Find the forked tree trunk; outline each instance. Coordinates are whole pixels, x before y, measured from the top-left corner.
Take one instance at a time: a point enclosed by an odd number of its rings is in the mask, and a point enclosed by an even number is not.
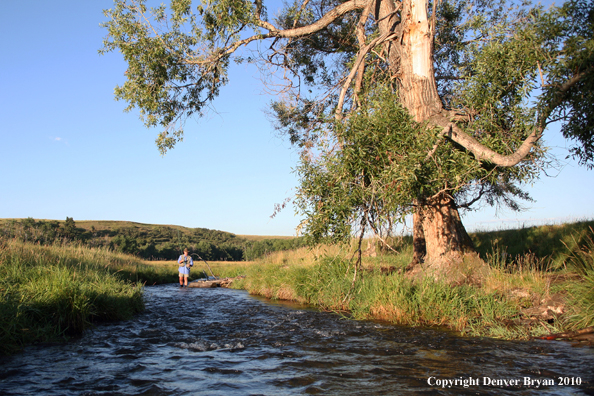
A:
[[[420,209],[422,212],[422,224],[427,253],[425,257],[425,261],[431,263],[439,263],[443,257],[453,253],[460,254],[470,251],[474,251],[474,246],[472,241],[465,229],[461,221],[457,207],[454,200],[448,195],[441,193],[438,197],[431,199],[425,200],[424,204]]]
[[[413,258],[406,270],[411,270],[417,265],[426,262],[432,265],[448,262],[447,257],[474,251],[474,245],[461,220],[455,201],[449,196],[442,194],[436,198],[415,201],[415,211],[413,215]]]
[[[400,23],[396,24],[396,6],[393,0],[376,0],[376,12],[380,21],[379,26],[381,33],[394,29],[398,37],[385,45],[392,73],[398,85],[398,93],[401,104],[407,109],[417,122],[421,123],[443,110],[442,102],[438,95],[433,64],[433,34],[427,13],[428,7],[428,0],[402,0]],[[437,198],[421,197],[415,203],[415,210],[413,218],[413,259],[409,268],[423,262],[448,262],[442,258],[456,252],[462,253],[473,249],[473,245],[461,221],[455,202],[449,195],[441,194]]]

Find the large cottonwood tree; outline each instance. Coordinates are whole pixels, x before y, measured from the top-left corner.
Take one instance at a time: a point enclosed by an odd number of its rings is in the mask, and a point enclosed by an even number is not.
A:
[[[587,166],[594,158],[593,122],[594,84],[593,6],[587,0],[575,0],[548,11],[523,5],[515,7],[504,0],[300,0],[284,5],[273,19],[263,0],[206,0],[194,4],[191,0],[172,0],[170,4],[148,9],[145,0],[115,0],[114,8],[106,10],[108,35],[102,51],[120,50],[128,64],[125,85],[116,88],[116,98],[129,101],[129,108],[138,108],[147,126],[163,126],[156,143],[164,153],[182,138],[184,121],[193,114],[201,115],[218,94],[220,87],[228,82],[227,71],[231,61],[254,63],[263,69],[263,79],[280,87],[278,99],[270,105],[276,124],[304,151],[299,171],[302,181],[297,196],[298,206],[305,215],[304,230],[315,237],[347,237],[359,226],[377,231],[408,213],[414,213],[415,261],[443,263],[442,258],[473,248],[459,217],[458,208],[483,199],[491,203],[502,200],[514,205],[514,197],[525,197],[516,184],[537,176],[542,159],[541,137],[549,122],[562,121],[564,135],[575,140],[574,153]]]

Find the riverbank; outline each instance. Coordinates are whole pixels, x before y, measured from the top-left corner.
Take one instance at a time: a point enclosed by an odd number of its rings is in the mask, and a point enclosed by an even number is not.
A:
[[[52,245],[43,246],[15,241],[0,241],[0,354],[12,353],[29,343],[58,341],[78,335],[97,322],[127,319],[143,310],[142,288],[144,284],[172,283],[177,281],[177,267],[159,268],[151,266],[132,256],[112,252],[107,249]]]
[[[359,320],[380,320],[408,326],[443,326],[467,336],[482,336],[506,339],[525,339],[580,329],[594,325],[594,243],[591,229],[590,235],[583,238],[584,243],[567,250],[561,259],[557,251],[554,256],[537,257],[533,254],[524,254],[512,258],[499,254],[486,255],[488,270],[476,275],[478,257],[470,257],[458,265],[456,282],[438,281],[430,277],[413,279],[405,274],[404,268],[410,261],[412,251],[405,249],[398,254],[379,254],[375,257],[364,257],[362,265],[355,275],[355,267],[351,258],[354,252],[348,247],[319,247],[313,250],[301,249],[295,251],[274,253],[250,265],[220,266],[213,270],[217,275],[227,277],[246,275],[244,279],[233,282],[231,287],[246,290],[250,293],[273,299],[290,300],[312,305],[324,310],[338,312]]]
[[[354,248],[347,246],[321,246],[274,253],[254,262],[208,262],[214,274],[220,277],[247,276],[233,282],[232,287],[269,298],[300,302],[328,311],[338,312],[358,320],[370,319],[411,326],[442,326],[466,335],[508,339],[522,339],[582,329],[594,325],[594,245],[592,228],[580,227],[579,235],[560,232],[556,229],[540,232],[521,230],[532,245],[540,245],[533,235],[545,235],[547,244],[556,235],[562,235],[566,251],[554,250],[553,254],[542,257],[529,253],[512,256],[500,248],[500,242],[493,241],[494,250],[483,255],[489,269],[476,276],[476,256],[459,264],[456,272],[459,276],[455,283],[425,278],[412,279],[406,275],[404,269],[411,259],[411,245],[401,244],[397,254],[382,252],[369,245],[361,267],[356,270],[352,260]],[[178,283],[177,264],[173,262],[147,262],[132,256],[113,252],[108,249],[57,245],[43,246],[11,240],[0,242],[0,354],[11,353],[30,343],[60,340],[80,334],[96,322],[127,319],[143,309],[142,284]],[[205,263],[196,260],[192,276],[196,278],[210,273]]]

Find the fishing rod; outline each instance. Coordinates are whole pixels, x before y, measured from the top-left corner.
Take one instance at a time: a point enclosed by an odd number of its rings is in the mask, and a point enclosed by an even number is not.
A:
[[[196,253],[192,253],[191,255],[195,255],[206,264],[213,278],[218,279],[213,273],[209,265],[200,255]]]

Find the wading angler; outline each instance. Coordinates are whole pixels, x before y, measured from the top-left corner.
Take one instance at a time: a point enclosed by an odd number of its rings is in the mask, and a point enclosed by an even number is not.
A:
[[[181,254],[178,260],[179,268],[179,277],[180,287],[187,287],[188,281],[188,277],[190,273],[190,269],[193,265],[193,260],[189,254],[189,250],[186,247],[182,256]]]

